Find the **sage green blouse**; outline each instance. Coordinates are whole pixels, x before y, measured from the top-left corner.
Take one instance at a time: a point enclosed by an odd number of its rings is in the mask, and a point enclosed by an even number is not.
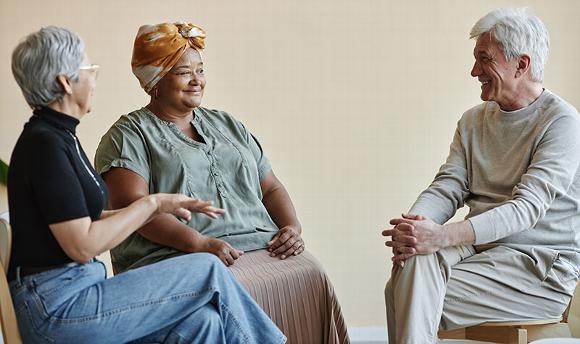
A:
[[[215,205],[226,210],[226,214],[214,220],[204,215],[194,214],[188,226],[206,236],[222,239],[238,249],[247,251],[265,248],[267,243],[278,230],[263,204],[260,182],[271,170],[269,162],[256,138],[238,121],[225,112],[200,108],[194,109],[194,118],[191,123],[206,143],[198,142],[189,138],[173,123],[161,120],[145,107],[121,117],[102,138],[95,157],[95,166],[98,173],[102,174],[115,167],[128,169],[140,175],[148,184],[150,193],[181,193],[200,199],[213,201]],[[174,249],[151,242],[135,232],[120,245],[112,250],[112,260],[117,271],[143,266],[180,253]]]

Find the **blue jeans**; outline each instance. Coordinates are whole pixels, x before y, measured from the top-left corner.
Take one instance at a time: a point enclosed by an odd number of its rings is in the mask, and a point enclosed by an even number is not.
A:
[[[181,256],[123,273],[107,280],[105,265],[100,261],[84,264],[71,263],[67,266],[20,278],[19,274],[10,286],[22,339],[26,343],[213,343],[284,343],[286,339],[282,333],[238,283],[230,272],[218,258],[211,254],[200,253]]]

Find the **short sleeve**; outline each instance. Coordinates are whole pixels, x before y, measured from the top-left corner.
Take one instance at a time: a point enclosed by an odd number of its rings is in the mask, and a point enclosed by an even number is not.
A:
[[[247,145],[252,154],[257,166],[260,182],[272,169],[271,165],[258,139],[240,122],[236,121],[241,129],[243,135]]]
[[[134,126],[121,123],[118,120],[101,139],[96,152],[95,159],[95,169],[101,176],[112,168],[125,168],[139,174],[148,184],[150,180],[150,172],[149,155],[146,143],[140,131]]]
[[[261,180],[272,170],[271,165],[262,148],[258,140],[254,135],[250,134],[249,145],[255,160],[258,168],[259,178]]]
[[[42,216],[48,224],[52,224],[90,216],[82,186],[69,155],[70,154],[63,139],[48,133],[41,133],[33,138],[31,145],[38,148],[29,151],[27,165],[30,170],[27,179],[36,200]]]

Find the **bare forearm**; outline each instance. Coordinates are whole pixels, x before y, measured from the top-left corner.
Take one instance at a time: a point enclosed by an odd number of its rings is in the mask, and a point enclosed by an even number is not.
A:
[[[278,227],[281,228],[288,226],[295,227],[301,234],[301,225],[297,217],[296,212],[290,197],[284,186],[280,184],[274,189],[264,195],[262,201],[266,209]]]
[[[145,197],[135,202],[128,207],[110,214],[101,220],[93,221],[88,216],[83,218],[66,221],[61,223],[51,224],[50,227],[58,241],[60,245],[71,259],[81,262],[87,261],[97,255],[116,246],[147,221],[153,214],[157,212],[158,207],[155,201],[152,197]]]
[[[100,253],[115,247],[119,244],[138,228],[148,221],[157,211],[157,205],[152,197],[145,197],[133,203],[128,207],[117,210],[111,215],[104,218],[104,219],[92,222],[88,232],[89,237],[87,238],[89,242],[100,242],[104,245],[99,249]]]
[[[183,223],[173,216],[169,214],[160,214],[155,217],[145,225],[138,230],[139,234],[151,241],[161,245],[171,247],[177,250],[188,253],[201,251],[201,247],[205,238],[205,237],[195,230]]]
[[[194,252],[203,251],[204,247],[200,243],[205,245],[208,238],[203,236],[170,214],[164,213],[155,216],[142,224],[138,230],[138,233],[147,239],[158,244],[174,248],[184,252]],[[148,184],[141,176],[130,170],[122,168],[113,168],[102,176],[110,190],[110,204],[112,208],[122,208],[143,197],[149,195],[149,189]]]
[[[116,214],[123,210],[125,208],[120,208],[122,209],[107,210],[103,210],[101,214],[100,220],[102,220],[106,218]]]

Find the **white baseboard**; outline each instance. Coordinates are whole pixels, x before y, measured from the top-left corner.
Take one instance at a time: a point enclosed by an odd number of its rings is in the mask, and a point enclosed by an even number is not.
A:
[[[352,344],[386,344],[388,341],[387,336],[386,327],[376,326],[378,327],[349,327],[348,330],[349,336]]]

